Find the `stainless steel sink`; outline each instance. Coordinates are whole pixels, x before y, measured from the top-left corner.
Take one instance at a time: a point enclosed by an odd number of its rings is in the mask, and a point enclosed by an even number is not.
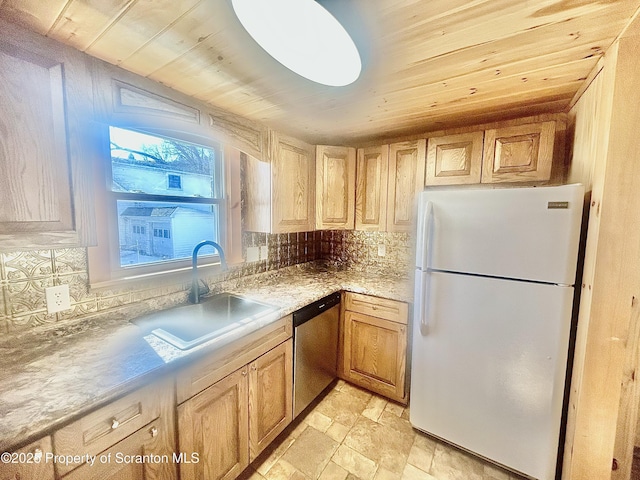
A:
[[[229,293],[222,293],[203,300],[199,303],[180,306],[140,317],[131,321],[144,328],[149,329],[151,333],[180,349],[185,350],[228,333],[270,313],[277,311],[277,307],[252,300]]]

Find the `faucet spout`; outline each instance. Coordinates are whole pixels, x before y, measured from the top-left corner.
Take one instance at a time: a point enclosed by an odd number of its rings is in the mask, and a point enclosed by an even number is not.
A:
[[[227,266],[223,249],[218,243],[209,240],[207,241],[203,241],[199,243],[194,247],[192,255],[192,284],[191,291],[189,295],[189,300],[195,304],[199,303],[201,294],[197,269],[197,259],[199,250],[203,247],[207,245],[214,247],[218,252],[223,270],[227,270]],[[208,288],[207,290],[201,293],[208,293]]]

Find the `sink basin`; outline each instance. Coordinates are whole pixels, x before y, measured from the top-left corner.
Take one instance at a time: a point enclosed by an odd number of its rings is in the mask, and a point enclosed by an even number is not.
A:
[[[277,307],[248,299],[243,297],[228,293],[222,293],[209,298],[202,299],[201,303],[180,306],[140,317],[131,321],[141,327],[150,329],[151,333],[182,350],[187,350],[205,342],[224,335],[270,313],[277,311]]]

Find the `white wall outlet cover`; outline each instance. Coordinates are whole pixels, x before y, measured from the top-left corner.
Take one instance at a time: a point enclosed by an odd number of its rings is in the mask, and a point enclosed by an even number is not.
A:
[[[379,244],[378,247],[378,256],[383,257],[386,255],[386,248],[384,244]]]
[[[268,246],[266,245],[259,247],[260,253],[260,259],[263,260],[267,260],[268,258]]]
[[[249,247],[247,248],[246,261],[249,262],[254,262],[259,261],[260,257],[260,251],[258,247]]]
[[[71,307],[69,289],[69,285],[66,284],[45,288],[45,295],[48,313],[54,313],[70,309]]]

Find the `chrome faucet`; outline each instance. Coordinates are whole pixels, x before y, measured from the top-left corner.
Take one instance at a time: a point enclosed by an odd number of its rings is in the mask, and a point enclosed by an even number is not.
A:
[[[191,303],[198,304],[200,300],[200,295],[208,293],[209,291],[208,287],[204,283],[204,289],[201,291],[197,270],[197,258],[199,250],[205,245],[209,245],[213,247],[218,251],[222,268],[227,271],[227,265],[222,247],[217,243],[213,241],[202,241],[194,247],[192,255],[192,287],[189,296],[189,300]]]

